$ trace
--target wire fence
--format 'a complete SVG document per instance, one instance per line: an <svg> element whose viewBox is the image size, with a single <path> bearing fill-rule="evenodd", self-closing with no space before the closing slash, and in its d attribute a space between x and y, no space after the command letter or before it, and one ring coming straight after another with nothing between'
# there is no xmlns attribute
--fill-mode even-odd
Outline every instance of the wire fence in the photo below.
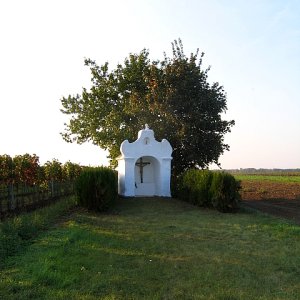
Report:
<svg viewBox="0 0 300 300"><path fill-rule="evenodd" d="M49 204L58 200L59 198L74 194L74 181L67 181L59 182L53 180L39 185L17 184L10 183L6 185L4 184L0 184L0 218L1 220L8 216L17 214L23 211L31 211L37 208L45 206Z"/></svg>

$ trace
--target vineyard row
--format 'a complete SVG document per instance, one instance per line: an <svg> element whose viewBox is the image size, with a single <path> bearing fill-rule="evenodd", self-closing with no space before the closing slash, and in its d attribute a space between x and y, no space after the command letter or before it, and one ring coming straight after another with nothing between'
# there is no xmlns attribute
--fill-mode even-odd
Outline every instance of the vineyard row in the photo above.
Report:
<svg viewBox="0 0 300 300"><path fill-rule="evenodd" d="M67 162L64 164L60 163L56 158L51 161L47 161L44 165L40 165L38 156L34 154L17 155L13 157L5 154L0 156L0 185L24 183L28 185L36 185L51 181L61 182L62 181L74 181L74 179L78 177L83 167L77 164L71 162Z"/></svg>
<svg viewBox="0 0 300 300"><path fill-rule="evenodd" d="M62 197L74 194L74 184L75 180L79 175L83 167L77 164L71 162L61 163L56 159L46 162L43 166L39 162L39 157L34 154L17 155L13 157L5 154L0 156L0 220L8 216L24 211L33 210L53 202Z"/></svg>

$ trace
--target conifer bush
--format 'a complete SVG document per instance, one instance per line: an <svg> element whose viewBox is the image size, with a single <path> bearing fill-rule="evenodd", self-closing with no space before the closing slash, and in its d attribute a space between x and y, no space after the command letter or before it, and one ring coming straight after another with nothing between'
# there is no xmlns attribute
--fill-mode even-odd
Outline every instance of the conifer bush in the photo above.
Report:
<svg viewBox="0 0 300 300"><path fill-rule="evenodd" d="M78 204L90 210L99 211L103 211L108 209L113 203L117 197L117 178L116 173L112 170L106 167L99 167L95 168L87 168L82 171L78 178L76 182L76 190L78 198Z"/></svg>
<svg viewBox="0 0 300 300"><path fill-rule="evenodd" d="M179 195L186 201L192 204L200 206L210 206L211 201L210 192L210 187L212 179L212 172L206 170L202 170L190 169L183 174L180 183L181 187L178 189L180 190Z"/></svg>
<svg viewBox="0 0 300 300"><path fill-rule="evenodd" d="M240 200L239 190L240 188L240 182L235 179L233 175L225 172L214 172L213 175L211 184L210 188L210 192L212 204L213 207L222 212L230 212L234 211L238 208L238 204Z"/></svg>
<svg viewBox="0 0 300 300"><path fill-rule="evenodd" d="M195 205L205 207L212 207L222 212L231 212L237 210L240 197L239 192L240 186L239 182L231 174L224 172L215 172L204 170L191 169L180 175L178 186L178 194L181 199Z"/></svg>

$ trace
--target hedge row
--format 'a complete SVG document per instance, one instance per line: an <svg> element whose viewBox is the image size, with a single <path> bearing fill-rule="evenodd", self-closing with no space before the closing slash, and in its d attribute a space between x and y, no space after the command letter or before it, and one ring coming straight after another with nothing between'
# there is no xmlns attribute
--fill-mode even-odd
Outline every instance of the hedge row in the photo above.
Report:
<svg viewBox="0 0 300 300"><path fill-rule="evenodd" d="M99 211L103 211L108 209L113 204L117 197L117 176L116 172L106 167L98 167L94 168L85 168L78 177L76 181L76 189L78 200L78 204L90 210Z"/></svg>
<svg viewBox="0 0 300 300"><path fill-rule="evenodd" d="M240 183L231 174L224 172L219 172L204 170L191 169L182 174L178 181L178 194L181 199L198 206L214 208L222 212L231 212L237 210L240 199L239 191L240 189Z"/></svg>

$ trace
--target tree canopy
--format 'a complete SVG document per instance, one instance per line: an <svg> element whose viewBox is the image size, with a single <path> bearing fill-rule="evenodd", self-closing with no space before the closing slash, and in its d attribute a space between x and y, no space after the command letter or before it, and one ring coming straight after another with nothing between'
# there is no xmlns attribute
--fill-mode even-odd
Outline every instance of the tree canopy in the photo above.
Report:
<svg viewBox="0 0 300 300"><path fill-rule="evenodd" d="M124 140L134 141L137 137L137 132L147 123L153 129L157 140L164 138L168 139L173 148L173 170L177 174L191 167L205 168L211 163L219 164L219 156L229 149L229 145L224 143L224 136L234 124L233 120L227 121L221 119L221 114L227 110L226 94L222 86L217 83L209 84L208 79L209 68L203 70L202 63L204 52L199 55L199 51L187 57L184 53L181 39L172 43L172 55L169 59L165 53L162 60L150 61L149 56L149 51L145 49L137 54L131 54L125 59L123 64L118 64L114 70L110 71L108 61L100 66L94 61L90 59L85 59L85 65L90 68L92 85L90 89L83 88L81 95L70 96L61 98L62 107L61 112L71 116L62 135L67 142L82 143L86 141L90 141L104 149L108 150L112 165L116 165L116 159L120 154L120 144Z"/></svg>

